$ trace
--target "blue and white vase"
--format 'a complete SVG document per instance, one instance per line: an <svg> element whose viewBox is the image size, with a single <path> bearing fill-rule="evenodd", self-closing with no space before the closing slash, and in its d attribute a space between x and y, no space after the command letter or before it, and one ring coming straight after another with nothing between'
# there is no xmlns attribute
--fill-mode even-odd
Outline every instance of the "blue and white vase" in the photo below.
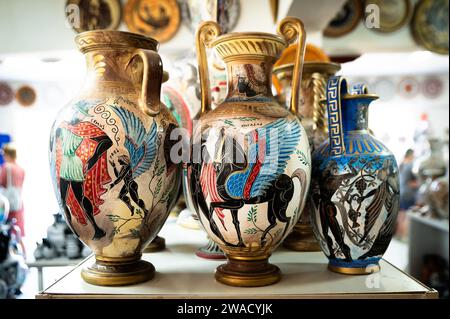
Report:
<svg viewBox="0 0 450 319"><path fill-rule="evenodd" d="M314 231L323 251L329 259L329 270L345 274L367 274L380 270L379 262L387 248L394 233L399 205L399 180L396 159L386 146L368 132L368 105L379 97L369 94L365 86L358 84L348 91L346 79L339 77L331 77L327 86L327 101L329 128L329 138L313 154L311 199L314 210L312 221Z"/></svg>

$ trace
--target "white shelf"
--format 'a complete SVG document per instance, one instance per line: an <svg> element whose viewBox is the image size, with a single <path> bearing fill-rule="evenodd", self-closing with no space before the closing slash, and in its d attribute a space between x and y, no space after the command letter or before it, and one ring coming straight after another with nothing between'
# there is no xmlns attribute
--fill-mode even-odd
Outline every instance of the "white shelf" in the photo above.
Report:
<svg viewBox="0 0 450 319"><path fill-rule="evenodd" d="M37 298L146 298L150 299L159 298L256 298L260 299L287 298L293 299L310 298L437 298L436 292L430 289L384 260L381 261L381 272L367 276L350 276L334 273L327 270L327 261L322 252L308 253L301 253L279 249L272 255L271 262L279 266L283 275L282 280L277 284L265 287L253 288L245 288L231 287L216 282L214 278L214 269L224 261L214 261L201 259L194 254L197 248L206 243L206 237L203 231L186 229L176 225L174 221L169 221L160 233L166 240L168 249L162 252L149 254L144 254L143 259L152 262L157 271L154 279L145 283L123 287L103 287L91 285L83 281L80 275L82 267L93 262L93 256L87 259L51 286L44 290Z"/></svg>

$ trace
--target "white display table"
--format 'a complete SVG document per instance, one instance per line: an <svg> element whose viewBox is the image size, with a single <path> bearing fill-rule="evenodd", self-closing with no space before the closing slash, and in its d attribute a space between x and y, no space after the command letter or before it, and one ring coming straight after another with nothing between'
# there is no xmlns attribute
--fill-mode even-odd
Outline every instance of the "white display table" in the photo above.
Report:
<svg viewBox="0 0 450 319"><path fill-rule="evenodd" d="M83 281L80 274L82 267L87 263L93 262L93 256L89 257L60 279L35 297L42 299L47 298L144 298L150 299L163 298L212 298L216 299L225 298L229 299L242 298L273 299L328 298L438 298L437 292L427 287L398 269L386 261L381 261L381 269L379 273L366 276L348 276L327 271L327 259L321 252L311 253L301 253L289 251L281 248L275 252L271 258L271 262L279 266L283 275L282 280L277 284L271 286L255 288L246 288L230 287L214 281L214 269L224 261L204 260L194 255L196 249L206 243L206 236L203 231L187 229L177 226L173 220L169 220L160 235L166 238L167 248L164 252L144 254L142 258L153 263L157 272L153 280L137 285L122 287L103 287L91 285Z"/></svg>

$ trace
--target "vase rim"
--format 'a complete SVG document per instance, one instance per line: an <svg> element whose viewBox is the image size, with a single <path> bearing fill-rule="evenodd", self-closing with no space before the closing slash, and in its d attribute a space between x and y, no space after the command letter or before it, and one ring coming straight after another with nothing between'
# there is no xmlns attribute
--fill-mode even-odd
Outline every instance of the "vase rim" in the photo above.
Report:
<svg viewBox="0 0 450 319"><path fill-rule="evenodd" d="M366 99L375 100L379 99L379 96L376 94L372 94L366 93L368 94L346 94L341 98L345 100L362 99Z"/></svg>
<svg viewBox="0 0 450 319"><path fill-rule="evenodd" d="M257 32L236 32L223 35L212 41L211 45L225 62L241 59L247 59L270 60L271 63L275 63L279 58L281 54L288 46L288 42L281 36L269 33Z"/></svg>
<svg viewBox="0 0 450 319"><path fill-rule="evenodd" d="M256 38L257 40L266 39L264 40L276 41L287 46L289 44L288 43L285 38L279 35L271 33L263 32L233 32L225 34L224 34L218 37L213 41L212 42L212 46L216 46L216 45L225 41L235 40L240 39L247 39Z"/></svg>
<svg viewBox="0 0 450 319"><path fill-rule="evenodd" d="M332 74L334 74L340 70L341 70L341 64L333 62L317 61L305 61L303 64L303 73L311 72L312 71L317 68L317 72L322 72L320 71L326 72ZM292 70L295 64L293 63L287 63L289 64L285 64L274 67L273 72L275 74Z"/></svg>
<svg viewBox="0 0 450 319"><path fill-rule="evenodd" d="M156 39L139 34L124 31L108 30L93 30L89 31L86 31L79 34L74 38L79 50L83 53L104 47L115 48L136 48L147 49L155 51L158 51L159 43Z"/></svg>

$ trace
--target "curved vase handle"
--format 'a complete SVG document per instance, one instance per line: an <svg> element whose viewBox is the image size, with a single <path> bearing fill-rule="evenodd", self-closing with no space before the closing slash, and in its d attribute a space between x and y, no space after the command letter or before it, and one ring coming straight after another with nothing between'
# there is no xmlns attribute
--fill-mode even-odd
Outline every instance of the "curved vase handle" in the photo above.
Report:
<svg viewBox="0 0 450 319"><path fill-rule="evenodd" d="M329 80L327 86L327 99L328 121L330 148L330 156L339 156L345 154L345 146L343 132L343 124L342 117L341 100L343 96L347 94L347 83L346 79L340 76L332 76Z"/></svg>
<svg viewBox="0 0 450 319"><path fill-rule="evenodd" d="M163 78L168 79L168 73L163 71L163 64L160 55L155 51L143 49L137 49L131 57L127 65L127 68L137 56L142 60L143 66L142 85L138 104L144 112L150 116L154 117L160 113L161 104L160 97Z"/></svg>
<svg viewBox="0 0 450 319"><path fill-rule="evenodd" d="M206 47L210 47L213 40L218 37L221 33L221 29L219 25L215 22L211 21L205 21L199 25L196 34L196 46L199 71L200 82L201 88L201 114L208 112L211 108L211 97L209 76L208 63L206 53Z"/></svg>
<svg viewBox="0 0 450 319"><path fill-rule="evenodd" d="M352 86L349 93L352 95L359 95L368 94L369 92L367 85L364 83L357 83Z"/></svg>
<svg viewBox="0 0 450 319"><path fill-rule="evenodd" d="M298 44L293 72L292 81L292 88L290 106L290 110L293 114L297 115L298 111L299 99L300 87L302 78L303 66L304 59L306 46L306 34L303 23L300 19L293 17L285 17L279 24L277 30L278 34L282 35L286 40L289 44L294 43L296 39Z"/></svg>

